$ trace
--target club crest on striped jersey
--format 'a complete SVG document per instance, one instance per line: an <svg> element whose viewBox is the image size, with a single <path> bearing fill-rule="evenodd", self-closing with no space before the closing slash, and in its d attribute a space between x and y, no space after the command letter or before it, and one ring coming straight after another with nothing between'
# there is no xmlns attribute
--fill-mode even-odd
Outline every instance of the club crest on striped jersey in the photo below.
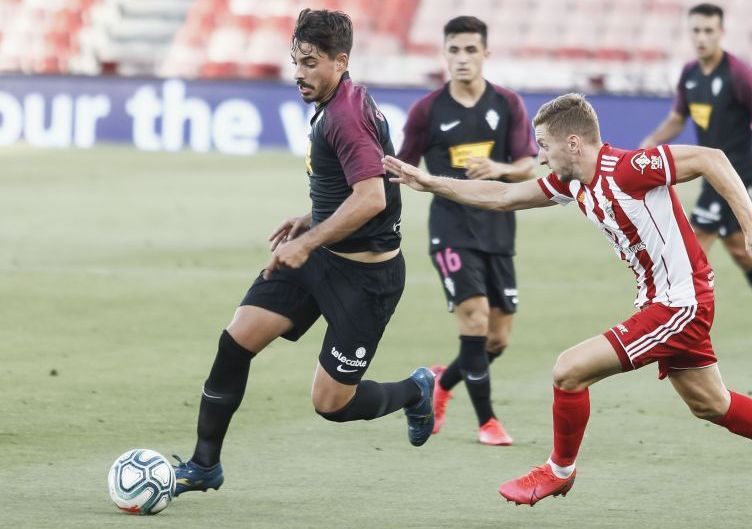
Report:
<svg viewBox="0 0 752 529"><path fill-rule="evenodd" d="M630 162L633 168L643 174L646 167L651 165L651 161L644 151L640 151L632 157Z"/></svg>
<svg viewBox="0 0 752 529"><path fill-rule="evenodd" d="M491 109L486 113L485 118L492 130L496 130L500 119L499 114L493 109Z"/></svg>

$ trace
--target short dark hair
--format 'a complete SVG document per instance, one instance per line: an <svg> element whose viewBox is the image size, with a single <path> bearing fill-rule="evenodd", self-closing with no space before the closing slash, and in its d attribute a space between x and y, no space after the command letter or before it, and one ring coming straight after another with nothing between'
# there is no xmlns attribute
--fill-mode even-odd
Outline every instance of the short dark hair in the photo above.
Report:
<svg viewBox="0 0 752 529"><path fill-rule="evenodd" d="M312 45L320 52L325 54L333 59L340 53L350 54L353 42L353 31L351 19L346 13L340 11L316 10L307 8L300 11L292 37L292 47L300 49L301 43L307 43Z"/></svg>
<svg viewBox="0 0 752 529"><path fill-rule="evenodd" d="M719 6L714 4L708 3L702 3L697 5L696 5L689 10L688 16L695 15L695 14L710 17L715 16L719 16L721 24L723 24L724 14L723 9Z"/></svg>
<svg viewBox="0 0 752 529"><path fill-rule="evenodd" d="M473 16L459 16L448 21L444 27L444 35L445 39L451 35L463 33L479 33L484 47L487 47L487 25L479 19Z"/></svg>

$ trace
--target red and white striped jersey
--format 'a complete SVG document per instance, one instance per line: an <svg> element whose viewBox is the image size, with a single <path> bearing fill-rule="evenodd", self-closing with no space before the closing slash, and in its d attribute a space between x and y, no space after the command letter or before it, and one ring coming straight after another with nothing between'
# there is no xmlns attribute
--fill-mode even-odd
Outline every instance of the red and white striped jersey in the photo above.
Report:
<svg viewBox="0 0 752 529"><path fill-rule="evenodd" d="M674 161L669 147L665 145L646 150L627 151L605 144L599 151L595 174L591 184L585 185L576 179L564 184L555 173L537 180L544 193L553 201L563 205L576 201L581 210L606 236L619 257L627 263L636 275L638 292L635 304L638 308L651 303L660 303L674 307L689 306L712 299L714 274L685 214L672 186L676 183Z"/></svg>

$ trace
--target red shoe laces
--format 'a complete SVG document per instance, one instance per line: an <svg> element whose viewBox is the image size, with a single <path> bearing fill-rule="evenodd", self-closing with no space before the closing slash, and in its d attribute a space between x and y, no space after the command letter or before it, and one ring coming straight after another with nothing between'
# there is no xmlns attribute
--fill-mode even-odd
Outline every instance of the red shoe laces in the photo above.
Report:
<svg viewBox="0 0 752 529"><path fill-rule="evenodd" d="M545 481L548 476L549 472L547 470L549 465L542 465L534 468L530 473L526 475L521 478L521 485L527 487L533 486Z"/></svg>

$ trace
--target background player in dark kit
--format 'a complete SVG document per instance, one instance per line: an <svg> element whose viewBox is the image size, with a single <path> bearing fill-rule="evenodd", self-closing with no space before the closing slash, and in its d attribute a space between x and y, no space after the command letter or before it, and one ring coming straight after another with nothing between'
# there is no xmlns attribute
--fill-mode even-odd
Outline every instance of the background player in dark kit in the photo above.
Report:
<svg viewBox="0 0 752 529"><path fill-rule="evenodd" d="M371 362L383 332L404 289L405 271L399 232L401 206L399 186L389 182L380 158L393 152L386 121L365 88L352 84L347 69L352 42L352 25L348 16L340 12L302 10L293 35L291 52L299 91L304 101L316 103L316 111L311 121L310 148L306 163L310 181L311 213L286 220L270 237L273 255L262 274L255 280L219 341L218 352L203 389L197 428L198 439L192 458L176 467L177 494L192 490L216 489L223 483L223 470L219 461L222 444L232 416L240 404L245 391L251 359L278 336L297 341L322 314L328 324L313 382L312 399L316 412L329 421L340 422L374 419L404 408L408 422L408 437L413 445L420 446L430 437L433 426L432 395L434 380L429 368L419 368L408 378L392 384L361 380Z"/></svg>
<svg viewBox="0 0 752 529"><path fill-rule="evenodd" d="M455 315L460 335L459 353L448 367L434 366L437 382L434 394L435 434L441 429L452 388L464 379L478 419L480 443L492 445L507 445L513 442L492 410L489 364L502 354L508 343L518 298L514 266L515 218L513 212L490 212L434 196L431 205L429 223L431 259L439 274L450 309ZM447 84L418 101L410 111L405 128L405 140L398 157L416 165L422 156L430 173L465 179L520 181L532 177L537 149L532 140L532 131L523 102L515 92L490 83L483 78L483 63L488 56L486 24L475 17L464 16L451 19L444 27L444 53L451 79Z"/></svg>
<svg viewBox="0 0 752 529"><path fill-rule="evenodd" d="M752 190L752 131L750 127L752 120L752 69L738 58L722 48L721 43L724 34L723 11L718 5L704 3L689 10L690 35L698 58L686 64L680 77L673 107L666 119L641 143L641 147L649 147L670 141L682 131L688 116L694 122L699 144L723 150L740 176L748 190ZM706 253L719 235L726 249L752 285L752 258L744 251L744 238L738 222L726 201L704 179L701 193L691 215L691 223Z"/></svg>

